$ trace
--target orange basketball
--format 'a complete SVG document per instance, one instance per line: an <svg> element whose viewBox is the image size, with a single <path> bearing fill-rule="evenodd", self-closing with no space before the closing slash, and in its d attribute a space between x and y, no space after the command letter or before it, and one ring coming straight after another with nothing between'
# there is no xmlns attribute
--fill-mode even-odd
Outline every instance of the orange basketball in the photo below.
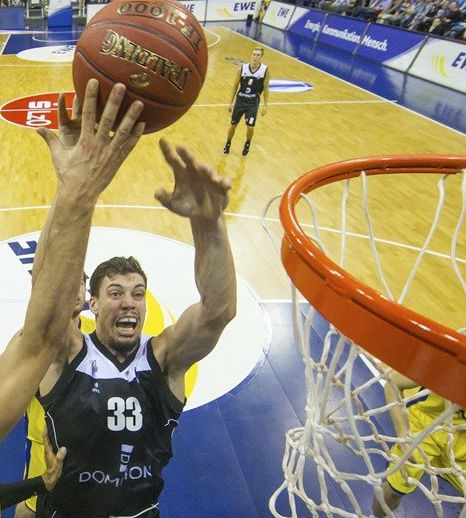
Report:
<svg viewBox="0 0 466 518"><path fill-rule="evenodd" d="M73 80L78 99L83 102L86 84L91 77L99 81L99 97L98 108L100 113L114 84L118 82L124 83L128 90L120 112L122 115L133 100L141 100L146 106L139 120L146 121L145 133L150 133L168 126L180 118L196 100L205 78L207 66L207 46L203 29L192 13L176 0L114 0L98 12L85 27L77 43L73 64Z"/></svg>

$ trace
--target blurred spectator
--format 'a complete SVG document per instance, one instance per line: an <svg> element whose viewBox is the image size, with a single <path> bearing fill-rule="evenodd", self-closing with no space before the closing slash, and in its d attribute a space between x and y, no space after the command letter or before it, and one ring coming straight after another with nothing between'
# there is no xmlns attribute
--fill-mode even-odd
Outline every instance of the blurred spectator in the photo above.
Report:
<svg viewBox="0 0 466 518"><path fill-rule="evenodd" d="M429 0L412 0L409 4L405 10L392 24L404 28L409 28L410 25L415 17L417 13L421 13L425 11L427 6L429 8Z"/></svg>
<svg viewBox="0 0 466 518"><path fill-rule="evenodd" d="M415 29L417 25L428 17L433 17L436 13L438 9L438 4L439 4L438 0L426 0L423 5L415 14L408 26L403 26L409 29Z"/></svg>
<svg viewBox="0 0 466 518"><path fill-rule="evenodd" d="M427 32L435 16L437 16L443 5L443 0L432 0L434 1L430 4L430 8L425 12L424 16L410 26L410 28L419 31L423 32Z"/></svg>
<svg viewBox="0 0 466 518"><path fill-rule="evenodd" d="M362 18L369 21L374 21L377 19L378 15L389 10L396 4L400 3L400 0L371 0L368 6L364 7L360 5L359 6L357 1L351 15L354 17Z"/></svg>
<svg viewBox="0 0 466 518"><path fill-rule="evenodd" d="M462 22L457 24L452 25L450 29L445 35L447 37L458 40L465 41L466 37L465 38L466 32L466 23Z"/></svg>
<svg viewBox="0 0 466 518"><path fill-rule="evenodd" d="M393 25L405 29L415 30L462 41L465 41L466 19L466 0L455 1L451 0L309 0L309 3L319 9L383 24Z"/></svg>
<svg viewBox="0 0 466 518"><path fill-rule="evenodd" d="M433 20L428 30L427 31L428 33L437 35L442 36L446 33L449 28L449 23L445 18L437 16Z"/></svg>
<svg viewBox="0 0 466 518"><path fill-rule="evenodd" d="M398 25L398 20L400 20L403 15L407 12L410 7L410 0L405 0L392 8L386 11L379 14L377 18L377 23Z"/></svg>
<svg viewBox="0 0 466 518"><path fill-rule="evenodd" d="M462 14L463 14L459 8L457 2L452 0L449 4L447 11L446 18L452 23L457 23L461 21L462 19Z"/></svg>
<svg viewBox="0 0 466 518"><path fill-rule="evenodd" d="M329 11L334 12L345 15L347 14L351 14L354 8L356 0L334 0L330 5L328 9Z"/></svg>

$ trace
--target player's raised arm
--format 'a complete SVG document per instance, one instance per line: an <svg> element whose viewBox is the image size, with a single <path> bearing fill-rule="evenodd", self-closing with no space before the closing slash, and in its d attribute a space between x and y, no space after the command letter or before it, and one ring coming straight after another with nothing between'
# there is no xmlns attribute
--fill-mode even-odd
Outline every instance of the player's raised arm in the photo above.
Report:
<svg viewBox="0 0 466 518"><path fill-rule="evenodd" d="M114 135L110 137L110 130L114 122L125 92L124 85L116 85L112 91L99 125L95 126L98 83L92 79L88 84L82 111L82 121L79 139L74 146L67 146L51 131L42 129L38 131L48 145L57 175L57 189L42 260L42 265L33 286L22 332L16 334L0 358L0 406L5 410L0 417L0 437L5 435L22 415L33 396L48 367L59 351L73 312L82 274L93 211L98 198L139 139L143 131L143 125L136 123L143 106L140 102L134 103L128 110Z"/></svg>
<svg viewBox="0 0 466 518"><path fill-rule="evenodd" d="M163 205L176 214L190 218L195 250L195 281L200 294L200 301L185 310L175 325L166 329L162 335L154 340L154 353L164 367L171 389L180 400L184 400L184 374L192 364L206 356L215 346L223 330L236 313L236 280L233 259L228 239L223 212L228 202L229 180L218 176L206 165L198 164L193 155L181 146L177 146L176 151L161 139L161 147L166 160L173 170L175 178L175 187L173 192L159 190L155 196Z"/></svg>

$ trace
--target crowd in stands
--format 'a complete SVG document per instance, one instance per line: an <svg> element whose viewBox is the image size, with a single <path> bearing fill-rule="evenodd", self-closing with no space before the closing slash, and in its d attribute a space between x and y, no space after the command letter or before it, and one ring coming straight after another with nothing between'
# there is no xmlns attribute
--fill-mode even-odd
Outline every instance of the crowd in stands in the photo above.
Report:
<svg viewBox="0 0 466 518"><path fill-rule="evenodd" d="M453 0L303 0L303 4L323 10L379 23L397 26L406 29L429 33L466 42L466 0L462 0L461 4ZM0 0L0 6L18 6L25 5L26 0ZM110 0L92 0L96 2L106 2Z"/></svg>
<svg viewBox="0 0 466 518"><path fill-rule="evenodd" d="M383 24L393 25L406 29L429 33L466 42L466 0L460 6L457 1L447 0L371 0L367 3L367 0L321 0L313 3L316 8Z"/></svg>

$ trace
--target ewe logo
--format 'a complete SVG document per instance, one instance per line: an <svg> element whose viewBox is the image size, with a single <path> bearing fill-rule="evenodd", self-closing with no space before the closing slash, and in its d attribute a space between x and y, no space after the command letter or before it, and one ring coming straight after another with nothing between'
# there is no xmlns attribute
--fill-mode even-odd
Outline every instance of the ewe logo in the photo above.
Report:
<svg viewBox="0 0 466 518"><path fill-rule="evenodd" d="M441 55L432 55L431 60L432 66L434 70L435 71L444 77L447 78L448 76L445 69L445 56Z"/></svg>
<svg viewBox="0 0 466 518"><path fill-rule="evenodd" d="M89 275L100 262L114 256L135 256L140 262L148 277L147 313L144 331L149 334L158 334L165 327L176 321L185 308L199 300L193 273L194 249L182 243L148 233L125 229L93 227L91 233L85 269ZM214 350L205 358L191 369L186 378L188 400L186 410L196 408L239 389L242 383L250 380L261 367L269 346L270 328L264 313L253 292L242 279L238 278L238 297L237 316L227 327ZM0 349L4 348L15 332L22 327L30 291L31 277L30 272L39 232L33 232L8 239L0 243L0 262L5 273L0 279ZM93 315L86 311L88 317Z"/></svg>

